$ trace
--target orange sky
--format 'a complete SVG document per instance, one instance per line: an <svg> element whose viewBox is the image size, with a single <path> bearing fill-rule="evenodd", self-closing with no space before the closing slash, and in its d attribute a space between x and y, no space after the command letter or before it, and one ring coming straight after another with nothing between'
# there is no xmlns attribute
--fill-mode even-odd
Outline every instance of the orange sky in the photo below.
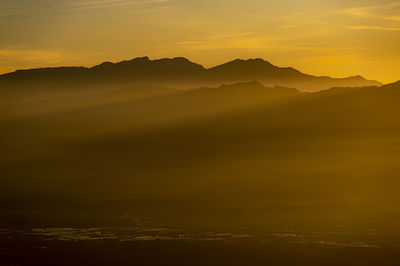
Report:
<svg viewBox="0 0 400 266"><path fill-rule="evenodd" d="M149 56L153 58L183 56L209 67L237 58L248 58L261 57L279 66L292 66L306 73L339 77L360 74L370 79L376 79L383 82L392 82L400 79L400 1L379 0L251 0L119 0L3 0L0 4L0 73L10 72L16 69L48 66L77 65L90 66L105 61L114 61L125 60L140 56Z"/></svg>

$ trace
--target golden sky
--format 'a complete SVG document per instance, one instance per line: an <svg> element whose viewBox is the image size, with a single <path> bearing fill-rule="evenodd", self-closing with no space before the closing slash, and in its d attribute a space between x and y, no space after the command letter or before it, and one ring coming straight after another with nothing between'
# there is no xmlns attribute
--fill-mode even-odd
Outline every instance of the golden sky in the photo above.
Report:
<svg viewBox="0 0 400 266"><path fill-rule="evenodd" d="M140 56L148 56L152 58L183 56L209 67L237 58L250 58L261 57L278 66L291 66L310 74L340 77L360 74L370 79L376 79L383 82L392 82L400 79L400 0L390 0L203 0L0 0L0 73L10 72L16 69L47 66L78 65L90 66L105 61L115 61L131 59Z"/></svg>

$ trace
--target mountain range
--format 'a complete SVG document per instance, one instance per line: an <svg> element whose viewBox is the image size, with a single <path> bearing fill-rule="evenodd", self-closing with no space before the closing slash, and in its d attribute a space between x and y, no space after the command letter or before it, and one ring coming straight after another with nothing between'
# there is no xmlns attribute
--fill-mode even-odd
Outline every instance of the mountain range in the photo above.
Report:
<svg viewBox="0 0 400 266"><path fill-rule="evenodd" d="M316 92L302 92L297 89L284 86L269 86L256 80L215 86L207 85L188 90L169 86L167 78L203 72L214 82L239 75L244 79L258 78L256 69L276 69L282 75L305 75L293 70L281 70L261 60L235 61L214 69L207 70L184 59L168 59L157 61L144 58L117 64L108 63L92 68L62 68L20 71L2 76L2 85L15 84L0 89L0 166L3 184L0 188L0 202L6 202L11 214L15 212L14 208L31 219L41 219L43 211L71 212L83 209L132 213L161 218L171 222L224 223L241 218L248 223L259 222L263 226L276 217L292 222L303 218L308 225L309 213L336 224L336 211L340 211L340 219L353 212L363 219L382 218L389 205L391 213L400 213L399 206L387 204L399 201L400 129L400 82L380 86L336 87ZM163 85L133 82L128 79L132 69L137 69L135 79L149 80L149 73L158 73L153 79ZM238 68L241 64L258 66L252 71ZM392 222L398 226L400 218L396 218ZM176 61L181 62L180 72L176 66ZM128 86L120 86L123 78ZM232 214L232 219L227 219L226 213ZM60 86L72 87L79 89L65 89ZM236 73L226 77L222 73Z"/></svg>
<svg viewBox="0 0 400 266"><path fill-rule="evenodd" d="M245 60L237 59L221 65L207 69L201 65L192 62L182 57L151 60L147 57L142 57L117 63L105 62L90 68L84 67L63 67L20 70L11 73L0 75L0 88L20 88L37 86L42 87L77 87L81 88L106 86L117 88L136 85L165 86L180 88L192 88L204 86L212 86L256 80L267 86L273 86L277 85L297 88L302 91L315 91L338 87L378 86L383 85L377 81L368 80L361 76L355 76L344 78L333 78L326 76L315 76L306 74L290 67L278 67L260 58Z"/></svg>

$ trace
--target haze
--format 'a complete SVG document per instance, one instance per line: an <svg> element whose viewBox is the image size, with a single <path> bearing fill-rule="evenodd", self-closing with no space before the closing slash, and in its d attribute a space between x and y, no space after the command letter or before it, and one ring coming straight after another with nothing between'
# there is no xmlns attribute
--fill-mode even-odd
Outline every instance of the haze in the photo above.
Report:
<svg viewBox="0 0 400 266"><path fill-rule="evenodd" d="M293 266L395 266L400 262L400 48L400 2L371 0L304 1L226 0L0 0L0 266L52 265L225 266Z"/></svg>
<svg viewBox="0 0 400 266"><path fill-rule="evenodd" d="M90 66L106 60L118 61L124 59L147 55L153 58L183 56L209 67L237 58L250 58L263 57L278 65L292 66L309 74L342 77L360 74L370 79L378 80L385 83L397 81L396 75L400 66L400 16L400 5L399 1L365 0L305 0L269 1L254 0L242 1L236 0L204 1L186 0L59 0L54 1L42 0L1 0L0 5L0 74L24 68L70 65L79 65Z"/></svg>

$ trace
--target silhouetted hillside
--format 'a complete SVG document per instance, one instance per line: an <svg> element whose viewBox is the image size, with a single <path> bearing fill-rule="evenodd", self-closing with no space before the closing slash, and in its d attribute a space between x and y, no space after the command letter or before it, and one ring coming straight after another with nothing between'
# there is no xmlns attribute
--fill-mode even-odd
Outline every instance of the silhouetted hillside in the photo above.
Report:
<svg viewBox="0 0 400 266"><path fill-rule="evenodd" d="M90 109L95 116L97 112L109 114L111 109L116 117L120 116L119 111L126 110L137 110L139 114L157 109L157 116L169 117L176 116L187 116L215 112L230 111L240 108L276 101L280 99L301 95L296 89L278 86L272 87L267 87L256 81L248 82L225 85L217 87L205 87L186 90L152 86L136 86L113 90L107 89L75 90L56 90L48 89L24 90L19 93L10 95L4 94L0 101L0 108L5 110L1 113L0 118L22 117L49 113L71 111L77 109ZM151 117L147 118L142 121L150 121Z"/></svg>
<svg viewBox="0 0 400 266"><path fill-rule="evenodd" d="M345 78L341 79L308 75L292 68L281 68L261 59L235 60L222 65L207 69L200 65L183 58L151 60L147 57L143 57L117 63L106 62L90 68L80 67L68 67L21 70L0 76L0 88L3 89L16 87L21 88L29 86L48 87L98 87L111 86L115 88L127 86L140 85L183 87L217 86L224 83L244 82L250 80L257 80L268 86L279 85L293 87L307 91L321 90L336 86L361 86L380 85L379 82L367 80L360 76Z"/></svg>
<svg viewBox="0 0 400 266"><path fill-rule="evenodd" d="M400 212L400 206L388 204L399 201L400 129L400 83L378 86L338 88L312 93L302 93L290 88L267 87L256 81L188 90L177 90L153 87L133 87L112 91L107 90L90 94L60 97L46 102L32 100L32 105L5 106L1 111L11 116L0 120L0 137L2 149L0 161L4 184L0 189L1 200L12 212L15 205L19 212L38 219L47 210L67 211L96 210L141 214L183 224L258 224L262 227L272 221L294 223L302 221L306 224L325 222L335 226L339 223L351 226L353 221L382 221L399 232L399 216L384 216ZM47 104L57 102L60 107L32 114L33 109ZM17 113L25 108L25 114ZM76 106L79 99L84 103Z"/></svg>
<svg viewBox="0 0 400 266"><path fill-rule="evenodd" d="M381 87L383 88L396 89L400 90L400 81L397 81L397 82L386 84Z"/></svg>

